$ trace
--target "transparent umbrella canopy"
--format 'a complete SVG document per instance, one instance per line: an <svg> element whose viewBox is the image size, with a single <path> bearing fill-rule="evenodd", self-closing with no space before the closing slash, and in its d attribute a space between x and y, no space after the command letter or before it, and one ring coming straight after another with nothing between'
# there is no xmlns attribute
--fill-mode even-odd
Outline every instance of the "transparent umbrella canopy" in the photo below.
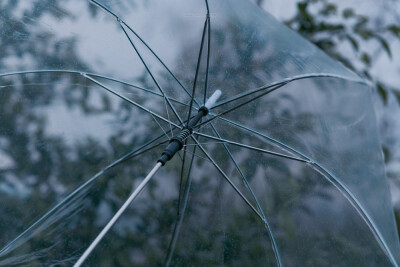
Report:
<svg viewBox="0 0 400 267"><path fill-rule="evenodd" d="M398 266L400 251L371 97L371 89L364 81L251 3L245 0L125 1L0 1L0 265L73 265L157 161L171 139L180 132L216 90L223 92L218 101L192 130L181 151L163 166L94 250L85 263L92 266L169 265L294 266Z"/></svg>

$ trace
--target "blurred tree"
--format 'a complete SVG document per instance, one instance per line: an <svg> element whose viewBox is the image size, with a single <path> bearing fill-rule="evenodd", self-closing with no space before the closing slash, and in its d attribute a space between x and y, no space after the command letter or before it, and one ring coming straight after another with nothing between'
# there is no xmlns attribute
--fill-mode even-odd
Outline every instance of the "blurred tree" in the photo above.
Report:
<svg viewBox="0 0 400 267"><path fill-rule="evenodd" d="M391 43L396 39L400 39L400 24L395 24L375 19L359 13L351 8L340 9L335 1L323 0L302 0L297 2L296 14L291 18L284 21L284 23L320 48L332 57L338 60L364 78L372 82L383 100L386 104L389 91L396 96L398 103L400 103L400 92L399 88L393 88L379 78L370 73L376 62L378 56L382 51L390 58L392 58L392 52ZM259 6L263 6L265 0L257 0L256 2Z"/></svg>

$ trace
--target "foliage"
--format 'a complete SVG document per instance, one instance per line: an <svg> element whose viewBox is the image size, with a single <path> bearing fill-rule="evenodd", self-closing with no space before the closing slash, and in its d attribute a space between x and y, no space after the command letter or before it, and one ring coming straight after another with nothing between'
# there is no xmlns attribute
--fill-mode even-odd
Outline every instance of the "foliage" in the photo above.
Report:
<svg viewBox="0 0 400 267"><path fill-rule="evenodd" d="M369 17L365 15L359 14L353 8L347 8L339 10L337 5L333 1L325 0L302 0L297 3L297 12L293 18L287 20L286 23L289 27L301 34L331 56L338 60L361 76L371 81L385 103L387 102L387 96L389 89L395 96L400 104L400 88L391 88L383 81L378 77L374 77L371 73L371 69L374 65L378 55L372 51L384 52L389 58L393 58L390 44L393 38L400 40L400 25L395 24L381 25L375 25L374 21ZM347 49L351 46L351 50Z"/></svg>

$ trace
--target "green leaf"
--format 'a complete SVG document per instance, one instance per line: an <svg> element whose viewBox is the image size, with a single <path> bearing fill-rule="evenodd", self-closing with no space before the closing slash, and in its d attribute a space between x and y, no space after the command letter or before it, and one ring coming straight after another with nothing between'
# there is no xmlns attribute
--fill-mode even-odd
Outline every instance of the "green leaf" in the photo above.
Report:
<svg viewBox="0 0 400 267"><path fill-rule="evenodd" d="M355 27L365 27L365 26L368 22L369 21L368 17L362 15L358 15L357 18L357 24L356 22Z"/></svg>
<svg viewBox="0 0 400 267"><path fill-rule="evenodd" d="M307 9L308 5L308 3L306 2L302 2L298 3L298 10L301 17L302 18L306 21L311 24L313 23L313 16L309 13Z"/></svg>
<svg viewBox="0 0 400 267"><path fill-rule="evenodd" d="M329 39L322 39L320 40L314 41L314 44L324 51L328 53L337 45L331 40Z"/></svg>
<svg viewBox="0 0 400 267"><path fill-rule="evenodd" d="M368 29L367 29L363 27L355 27L355 31L361 38L365 40L369 40L370 38L374 37L374 33Z"/></svg>
<svg viewBox="0 0 400 267"><path fill-rule="evenodd" d="M304 2L300 2L299 4L298 2L298 9L303 16L306 14L307 14L307 9L308 3Z"/></svg>
<svg viewBox="0 0 400 267"><path fill-rule="evenodd" d="M385 163L388 163L389 162L391 157L390 152L390 150L384 145L382 145L382 151L384 155L384 159Z"/></svg>
<svg viewBox="0 0 400 267"><path fill-rule="evenodd" d="M392 58L392 50L391 52L390 47L388 43L383 37L376 34L374 35L375 37L381 44L386 53L389 57L390 58Z"/></svg>
<svg viewBox="0 0 400 267"><path fill-rule="evenodd" d="M336 14L337 10L337 7L333 4L327 4L321 11L320 13L323 15L328 16L334 14Z"/></svg>
<svg viewBox="0 0 400 267"><path fill-rule="evenodd" d="M390 25L389 27L388 25L388 30L394 35L399 38L400 38L400 26L396 25Z"/></svg>
<svg viewBox="0 0 400 267"><path fill-rule="evenodd" d="M386 90L383 85L384 84L378 83L376 84L378 91L378 92L382 99L385 105L387 105L388 97L387 91Z"/></svg>
<svg viewBox="0 0 400 267"><path fill-rule="evenodd" d="M323 22L321 22L318 27L320 28L317 30L324 31L340 31L344 29L344 25L340 24L330 24Z"/></svg>
<svg viewBox="0 0 400 267"><path fill-rule="evenodd" d="M375 37L377 38L386 52L390 59L391 57L392 59L392 55L390 47L386 40L382 37L380 36Z"/></svg>
<svg viewBox="0 0 400 267"><path fill-rule="evenodd" d="M354 50L358 51L359 49L359 45L356 39L351 36L348 34L346 34L345 38L346 36L346 38L351 44Z"/></svg>
<svg viewBox="0 0 400 267"><path fill-rule="evenodd" d="M343 17L347 19L348 18L354 17L355 15L354 11L352 10L354 9L348 8L347 8L343 10L342 15Z"/></svg>
<svg viewBox="0 0 400 267"><path fill-rule="evenodd" d="M362 53L361 58L361 60L369 66L371 65L371 60L370 56L366 53L364 53L366 52Z"/></svg>
<svg viewBox="0 0 400 267"><path fill-rule="evenodd" d="M371 75L368 70L364 70L361 72L364 76L363 77L369 80L373 79L372 78Z"/></svg>
<svg viewBox="0 0 400 267"><path fill-rule="evenodd" d="M396 98L397 101L400 106L400 91L398 90L392 90L393 93Z"/></svg>

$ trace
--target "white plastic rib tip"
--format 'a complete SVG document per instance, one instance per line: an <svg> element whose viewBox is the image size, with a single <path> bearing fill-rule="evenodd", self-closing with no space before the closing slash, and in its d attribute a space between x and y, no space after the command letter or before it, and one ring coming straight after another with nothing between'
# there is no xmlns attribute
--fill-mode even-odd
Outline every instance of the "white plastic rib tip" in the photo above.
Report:
<svg viewBox="0 0 400 267"><path fill-rule="evenodd" d="M207 109L211 109L215 104L218 99L221 95L222 94L221 90L217 89L206 102L205 105L205 106Z"/></svg>

